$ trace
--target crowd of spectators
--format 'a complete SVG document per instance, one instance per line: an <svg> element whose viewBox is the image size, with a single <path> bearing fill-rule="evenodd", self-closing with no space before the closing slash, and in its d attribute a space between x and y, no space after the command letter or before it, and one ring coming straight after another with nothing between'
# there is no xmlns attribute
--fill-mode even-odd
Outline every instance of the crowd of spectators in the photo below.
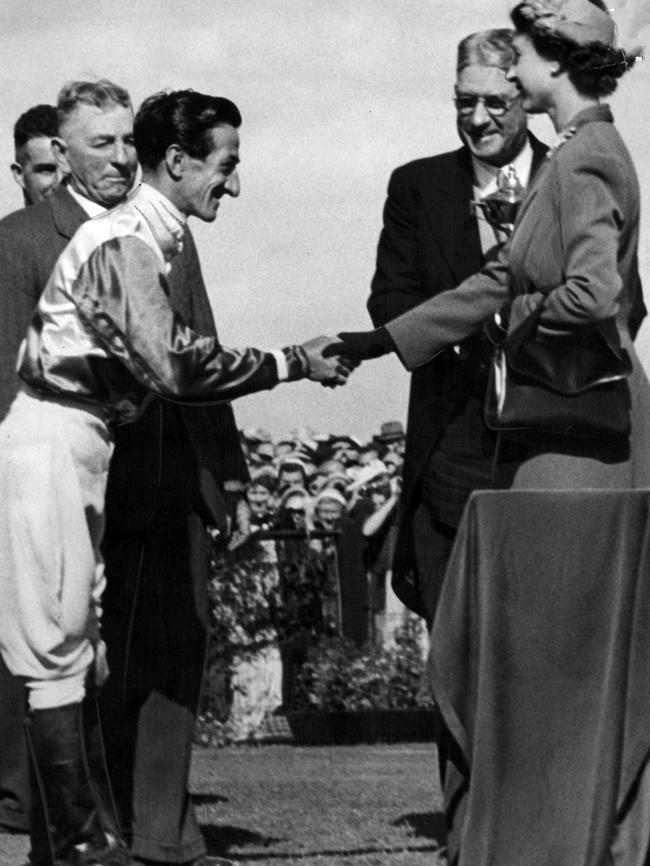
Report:
<svg viewBox="0 0 650 866"><path fill-rule="evenodd" d="M274 441L267 431L257 428L249 428L241 431L242 441L251 474L244 501L238 507L232 543L235 547L257 530L289 530L294 529L336 531L347 516L362 517L362 533L368 538L380 535L383 527L390 523L399 495L405 436L401 421L389 421L381 425L379 432L368 441L362 442L348 434L318 434L306 429L297 430Z"/></svg>
<svg viewBox="0 0 650 866"><path fill-rule="evenodd" d="M363 442L348 434L318 434L304 428L274 440L264 429L248 428L240 432L251 476L243 498L237 501L229 547L214 585L220 639L232 633L246 652L237 652L230 668L232 699L228 724L236 740L253 737L270 713L292 705L296 674L320 637L338 635L361 647L369 643L382 645L385 639L386 589L390 579L405 440L404 428L400 421L387 421L369 441Z"/></svg>

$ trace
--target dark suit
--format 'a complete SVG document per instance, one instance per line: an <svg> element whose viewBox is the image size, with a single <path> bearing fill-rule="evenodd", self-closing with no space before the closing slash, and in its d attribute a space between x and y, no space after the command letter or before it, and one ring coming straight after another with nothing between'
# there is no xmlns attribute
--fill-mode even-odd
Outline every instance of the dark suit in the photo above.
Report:
<svg viewBox="0 0 650 866"><path fill-rule="evenodd" d="M0 221L0 420L4 417L16 393L19 381L15 371L17 353L32 313L57 258L76 230L87 217L83 210L66 190L60 188L51 198L39 204L14 212ZM0 658L0 807L0 824L27 830L26 816L29 812L29 787L27 769L27 756L23 726L24 714L24 695L22 685L11 676Z"/></svg>
<svg viewBox="0 0 650 866"><path fill-rule="evenodd" d="M142 858L185 862L206 852L187 792L191 749L207 645L208 612L207 607L208 554L205 524L218 525L225 533L225 507L221 492L223 481L248 478L230 406L195 408L155 401L138 423L119 428L108 481L104 552L107 578L102 629L107 646L111 674L100 695L109 771L125 830L131 836L133 853ZM186 233L184 252L175 260L170 278L170 299L177 312L200 333L215 334L215 328L191 234Z"/></svg>
<svg viewBox="0 0 650 866"><path fill-rule="evenodd" d="M404 471L393 582L396 593L406 605L432 620L445 564L474 472L474 486L482 486L491 458L492 443L480 417L480 405L487 381L489 350L481 334L465 340L460 351L447 350L412 372ZM464 147L452 152L417 160L395 170L390 180L368 309L376 326L382 325L434 295L453 288L481 268L483 258L477 222L470 211L473 177L470 151ZM437 462L438 478L445 476L445 449L453 449L453 441L444 432L456 423L472 436L475 451L481 452L459 482L455 492L453 481L447 490L433 491L435 524L439 530L433 539L422 520L423 491L433 462ZM547 149L532 137L534 171Z"/></svg>
<svg viewBox="0 0 650 866"><path fill-rule="evenodd" d="M137 423L118 428L108 483L104 548L108 586L104 597L105 619L103 626L112 673L102 697L102 711L106 718L103 731L115 790L126 828L135 832L135 853L155 859L188 860L203 852L203 842L188 805L187 786L192 735L204 663L206 643L206 589L208 558L204 523L225 524L222 481L247 477L231 407L190 408L154 401ZM7 409L19 385L14 370L16 353L34 306L60 253L87 215L64 187L46 202L11 215L0 222L1 385L2 411ZM182 253L175 259L169 279L171 303L182 317L199 332L214 333L214 323L191 234L187 230ZM24 754L13 770L21 794L27 791Z"/></svg>

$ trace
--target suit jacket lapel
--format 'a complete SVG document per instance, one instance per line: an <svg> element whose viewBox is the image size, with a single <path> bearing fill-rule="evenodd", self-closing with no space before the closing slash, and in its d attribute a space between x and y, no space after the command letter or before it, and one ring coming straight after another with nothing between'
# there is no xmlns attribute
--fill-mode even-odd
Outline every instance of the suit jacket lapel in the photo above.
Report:
<svg viewBox="0 0 650 866"><path fill-rule="evenodd" d="M473 176L470 153L465 147L455 152L456 158L453 169L447 176L426 176L423 186L423 205L431 225L432 236L436 241L456 281L461 282L479 269L483 262L483 258L477 221L471 210L471 201L473 197ZM533 135L528 133L533 153L531 172L531 182L539 168L544 162L548 148Z"/></svg>
<svg viewBox="0 0 650 866"><path fill-rule="evenodd" d="M54 224L58 233L67 239L70 240L82 223L89 219L88 215L84 210L69 192L63 184L56 191L50 199Z"/></svg>

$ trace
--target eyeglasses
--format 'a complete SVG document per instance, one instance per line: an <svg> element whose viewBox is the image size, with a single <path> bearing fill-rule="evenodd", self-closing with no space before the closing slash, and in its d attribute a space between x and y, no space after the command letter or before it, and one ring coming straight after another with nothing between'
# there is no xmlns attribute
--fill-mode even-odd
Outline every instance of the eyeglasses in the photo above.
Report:
<svg viewBox="0 0 650 866"><path fill-rule="evenodd" d="M463 116L467 116L472 114L479 102L482 103L486 111L493 117L499 117L504 115L520 98L518 95L509 99L497 96L479 96L472 94L457 94L454 99L455 106L458 113Z"/></svg>

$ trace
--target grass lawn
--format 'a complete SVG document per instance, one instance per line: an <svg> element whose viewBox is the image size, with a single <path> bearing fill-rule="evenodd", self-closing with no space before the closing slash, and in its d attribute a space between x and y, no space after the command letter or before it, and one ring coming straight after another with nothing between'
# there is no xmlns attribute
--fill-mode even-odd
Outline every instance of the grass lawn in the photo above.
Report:
<svg viewBox="0 0 650 866"><path fill-rule="evenodd" d="M233 747L220 750L196 750L191 785L210 855L257 866L440 866L445 862L440 855L441 823L441 799L437 781L435 748L430 744L304 748L285 746ZM18 866L26 862L27 846L25 837L0 835L0 866Z"/></svg>
<svg viewBox="0 0 650 866"><path fill-rule="evenodd" d="M196 753L192 785L210 854L260 866L327 866L388 866L394 864L417 866L440 866L444 862L439 855L441 832L441 800L437 780L435 747L431 744L304 748L285 746L244 747Z"/></svg>

